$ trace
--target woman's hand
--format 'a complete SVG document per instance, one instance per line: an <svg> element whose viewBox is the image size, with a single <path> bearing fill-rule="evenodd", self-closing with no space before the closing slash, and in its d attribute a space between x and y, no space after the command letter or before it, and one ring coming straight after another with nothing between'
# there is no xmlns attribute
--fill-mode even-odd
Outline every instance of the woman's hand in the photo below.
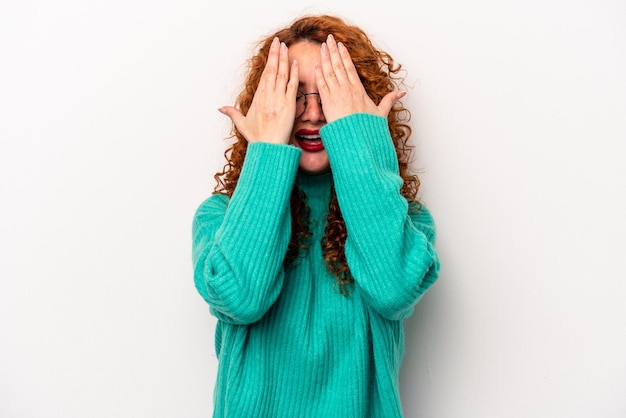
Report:
<svg viewBox="0 0 626 418"><path fill-rule="evenodd" d="M267 62L261 77L251 105L246 115L234 107L226 106L219 108L220 112L228 116L239 131L249 143L258 141L283 144L289 143L295 115L295 107L298 82L298 69L296 61L290 66L288 60L288 48L275 37L270 48Z"/></svg>
<svg viewBox="0 0 626 418"><path fill-rule="evenodd" d="M347 49L342 43L337 43L332 35L328 35L327 41L321 45L321 66L317 65L315 71L318 89L326 121L329 122L354 113L367 113L387 117L394 103L405 95L404 91L395 91L388 93L377 106L368 95L361 81Z"/></svg>

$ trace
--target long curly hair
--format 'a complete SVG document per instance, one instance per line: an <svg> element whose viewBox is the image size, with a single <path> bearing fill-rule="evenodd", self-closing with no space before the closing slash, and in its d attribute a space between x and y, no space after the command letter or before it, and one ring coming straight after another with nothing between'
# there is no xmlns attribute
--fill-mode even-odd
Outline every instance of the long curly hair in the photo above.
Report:
<svg viewBox="0 0 626 418"><path fill-rule="evenodd" d="M262 73L265 67L272 40L277 37L288 46L301 41L309 41L321 44L326 41L328 35L332 34L338 42L342 42L348 49L366 91L374 103L379 103L386 94L396 89L403 79L400 75L402 67L386 52L376 48L363 30L336 16L322 15L309 15L294 20L291 25L268 36L257 44L257 52L248 62L248 71L243 90L236 99L236 105L245 115L250 107ZM353 282L345 254L345 243L347 236L347 230L338 203L334 187L332 187L324 236L321 241L323 256L328 270L335 276L338 289L342 294L347 295ZM419 207L418 192L420 184L418 176L409 172L413 147L408 142L412 130L408 124L411 114L400 102L396 102L388 115L388 125L397 156L399 173L403 180L400 192L410 203L415 203L410 207ZM307 240L311 235L309 228L309 209L304 192L295 183L293 188L290 201L292 229L291 237L285 259L285 263L293 263L308 246ZM221 171L214 175L217 184L213 192L232 196L240 176L247 148L247 141L233 124L230 138L236 140L224 153L227 162Z"/></svg>

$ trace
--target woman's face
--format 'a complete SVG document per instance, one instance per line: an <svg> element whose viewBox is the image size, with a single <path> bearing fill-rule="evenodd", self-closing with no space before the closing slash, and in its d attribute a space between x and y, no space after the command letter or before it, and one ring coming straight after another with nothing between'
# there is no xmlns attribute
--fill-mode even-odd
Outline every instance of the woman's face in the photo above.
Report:
<svg viewBox="0 0 626 418"><path fill-rule="evenodd" d="M302 114L295 119L290 142L302 150L299 166L302 171L308 174L320 174L328 171L330 166L327 153L322 143L319 131L326 122L319 99L319 95L310 93L317 93L317 89L314 71L315 63L321 63L320 44L304 41L300 41L289 46L289 61L297 60L298 64L299 78L299 92L308 95L300 100L308 102Z"/></svg>

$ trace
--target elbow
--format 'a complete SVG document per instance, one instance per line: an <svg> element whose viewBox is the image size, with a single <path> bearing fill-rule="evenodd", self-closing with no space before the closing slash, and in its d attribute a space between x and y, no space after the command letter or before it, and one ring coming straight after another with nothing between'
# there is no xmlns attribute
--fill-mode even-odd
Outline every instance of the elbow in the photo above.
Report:
<svg viewBox="0 0 626 418"><path fill-rule="evenodd" d="M244 298L237 301L231 301L227 303L214 301L211 305L212 308L218 318L228 323L235 325L250 325L261 320L268 311L272 304L265 303L261 303L261 301L254 301Z"/></svg>
<svg viewBox="0 0 626 418"><path fill-rule="evenodd" d="M248 325L259 321L268 311L277 299L280 292L282 281L280 276L274 279L266 278L261 279L257 282L267 284L263 286L255 286L248 280L244 280L240 277L230 274L222 275L205 274L204 279L204 285L206 289L207 301L214 311L220 313L219 317L229 323L237 325Z"/></svg>
<svg viewBox="0 0 626 418"><path fill-rule="evenodd" d="M273 295L272 292L251 292L250 289L246 289L246 291L242 291L239 298L236 298L230 302L230 308L231 316L237 325L249 325L258 321L266 314L277 298L278 294Z"/></svg>
<svg viewBox="0 0 626 418"><path fill-rule="evenodd" d="M272 269L267 269L259 273L243 268L225 257L218 250L211 253L206 256L199 258L195 268L196 286L218 318L235 325L248 325L259 321L267 312L279 296L283 280L283 272Z"/></svg>
<svg viewBox="0 0 626 418"><path fill-rule="evenodd" d="M439 263L437 259L434 259L431 265L413 274L400 277L391 277L386 280L386 285L373 294L368 294L369 303L376 312L383 317L390 320L401 320L409 317L412 313L415 306L438 278L439 268ZM407 280L407 277L413 277L413 280Z"/></svg>
<svg viewBox="0 0 626 418"><path fill-rule="evenodd" d="M402 294L394 292L393 294L387 294L384 296L376 298L377 299L372 298L370 304L373 309L381 316L386 319L395 321L403 319L407 317L412 313L414 305L420 297L408 293L402 292Z"/></svg>

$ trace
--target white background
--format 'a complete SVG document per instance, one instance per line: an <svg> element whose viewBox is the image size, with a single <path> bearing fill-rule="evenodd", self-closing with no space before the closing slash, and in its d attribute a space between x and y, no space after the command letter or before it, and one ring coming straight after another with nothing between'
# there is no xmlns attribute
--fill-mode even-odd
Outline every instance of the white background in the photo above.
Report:
<svg viewBox="0 0 626 418"><path fill-rule="evenodd" d="M221 168L229 125L216 108L233 101L254 42L303 13L336 12L362 27L407 70L406 103L413 113L414 141L423 186L420 194L435 216L442 267L440 279L406 324L406 353L400 381L407 418L626 417L626 155L626 3L620 0L437 1L347 2L330 7L334 0L301 6L289 1L240 2L116 0L106 2L6 0L0 4L0 412L2 418L209 418L216 363L213 345L214 320L192 284L190 222L196 207L213 190L213 174Z"/></svg>

